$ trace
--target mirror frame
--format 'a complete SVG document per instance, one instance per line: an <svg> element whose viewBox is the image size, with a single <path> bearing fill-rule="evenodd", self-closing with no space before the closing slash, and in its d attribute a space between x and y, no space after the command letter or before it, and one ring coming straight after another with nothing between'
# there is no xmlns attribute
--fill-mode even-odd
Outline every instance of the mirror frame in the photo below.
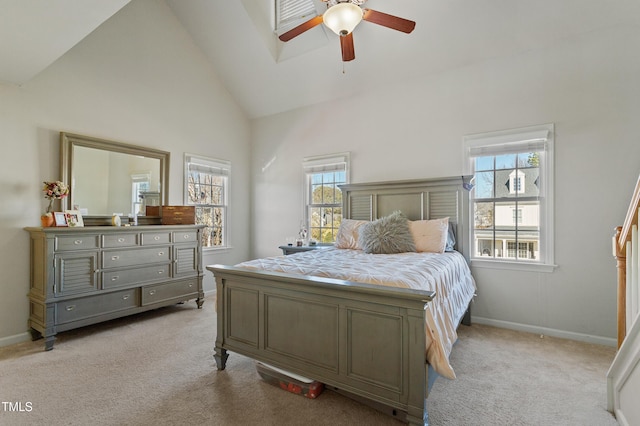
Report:
<svg viewBox="0 0 640 426"><path fill-rule="evenodd" d="M168 205L169 169L170 153L162 150L107 140L64 132L60 132L60 141L61 181L69 184L69 195L61 200L61 207L63 211L69 209L73 204L73 196L72 178L74 171L73 147L77 146L86 147L102 150L153 158L160 160L160 205ZM111 215L89 215L84 217L99 219L107 218L111 221Z"/></svg>

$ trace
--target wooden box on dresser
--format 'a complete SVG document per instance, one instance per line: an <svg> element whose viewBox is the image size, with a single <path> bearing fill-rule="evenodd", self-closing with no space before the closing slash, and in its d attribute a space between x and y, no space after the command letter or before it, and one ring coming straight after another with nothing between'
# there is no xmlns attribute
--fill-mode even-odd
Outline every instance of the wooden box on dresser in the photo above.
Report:
<svg viewBox="0 0 640 426"><path fill-rule="evenodd" d="M56 333L196 298L197 307L201 308L204 301L201 239L202 225L150 225L129 227L94 226L73 228L57 227L43 228L39 227L25 228L30 234L31 277L29 294L30 306L29 326L34 340L44 336L46 350L52 350Z"/></svg>

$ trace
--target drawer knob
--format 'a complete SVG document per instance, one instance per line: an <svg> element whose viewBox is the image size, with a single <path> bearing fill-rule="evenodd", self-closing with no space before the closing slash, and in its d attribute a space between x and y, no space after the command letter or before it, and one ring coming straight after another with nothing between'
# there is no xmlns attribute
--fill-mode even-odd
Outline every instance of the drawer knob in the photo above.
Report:
<svg viewBox="0 0 640 426"><path fill-rule="evenodd" d="M150 290L149 293L150 296L155 295L156 291L157 290Z"/></svg>
<svg viewBox="0 0 640 426"><path fill-rule="evenodd" d="M122 299L125 300L129 299L130 295L128 294L124 294L126 295L123 295Z"/></svg>
<svg viewBox="0 0 640 426"><path fill-rule="evenodd" d="M160 237L159 236L155 236L154 239L155 241L159 241L160 239Z"/></svg>
<svg viewBox="0 0 640 426"><path fill-rule="evenodd" d="M77 245L81 245L83 241L80 239L78 239L74 241L74 244Z"/></svg>
<svg viewBox="0 0 640 426"><path fill-rule="evenodd" d="M113 276L111 279L111 281L117 281L119 278L119 276Z"/></svg>
<svg viewBox="0 0 640 426"><path fill-rule="evenodd" d="M69 305L65 307L65 310L68 311L73 311L75 309L75 305Z"/></svg>
<svg viewBox="0 0 640 426"><path fill-rule="evenodd" d="M116 240L120 243L124 243L125 242L125 238L121 237Z"/></svg>
<svg viewBox="0 0 640 426"><path fill-rule="evenodd" d="M119 256L112 256L111 260L112 260L114 261L119 259Z"/></svg>
<svg viewBox="0 0 640 426"><path fill-rule="evenodd" d="M158 256L163 256L164 254L164 252L158 252Z"/></svg>
<svg viewBox="0 0 640 426"><path fill-rule="evenodd" d="M185 234L184 237L184 239L189 239L190 237L190 235L189 234Z"/></svg>
<svg viewBox="0 0 640 426"><path fill-rule="evenodd" d="M193 287L193 283L189 283L188 286L189 288Z"/></svg>
<svg viewBox="0 0 640 426"><path fill-rule="evenodd" d="M164 271L162 270L158 270L158 274L160 274L160 275L164 273Z"/></svg>

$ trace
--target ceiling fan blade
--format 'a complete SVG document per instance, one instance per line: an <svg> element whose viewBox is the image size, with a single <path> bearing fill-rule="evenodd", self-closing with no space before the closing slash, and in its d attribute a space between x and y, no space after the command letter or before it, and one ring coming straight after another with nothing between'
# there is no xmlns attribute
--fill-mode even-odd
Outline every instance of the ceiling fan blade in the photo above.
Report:
<svg viewBox="0 0 640 426"><path fill-rule="evenodd" d="M340 41L342 53L342 58L343 62L347 62L355 59L355 55L353 39L353 34L352 32L344 36L340 36Z"/></svg>
<svg viewBox="0 0 640 426"><path fill-rule="evenodd" d="M370 22L396 30L406 33L411 33L415 27L416 23L412 21L384 13L369 9L364 9L364 14L363 19Z"/></svg>
<svg viewBox="0 0 640 426"><path fill-rule="evenodd" d="M284 42L286 42L311 29L315 27L323 22L323 16L319 15L284 33L279 36L279 39Z"/></svg>

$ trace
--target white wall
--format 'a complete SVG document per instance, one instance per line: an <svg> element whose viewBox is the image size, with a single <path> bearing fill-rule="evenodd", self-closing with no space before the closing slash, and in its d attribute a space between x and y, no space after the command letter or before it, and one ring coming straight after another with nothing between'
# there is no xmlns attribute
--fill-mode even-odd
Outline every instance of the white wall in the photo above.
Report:
<svg viewBox="0 0 640 426"><path fill-rule="evenodd" d="M394 87L380 88L340 101L292 111L252 122L252 189L253 257L278 254L277 246L283 243L286 236L295 234L302 215L302 157L351 150L351 182L360 182L458 175L462 173L462 135L550 123L556 123L555 175L555 248L557 268L553 273L517 272L472 268L478 284L478 296L472 310L476 321L610 344L616 336L616 274L610 246L614 228L623 221L627 205L640 170L640 55L640 28L622 27L593 33L513 57L493 60L439 75L426 75L414 81L400 81Z"/></svg>
<svg viewBox="0 0 640 426"><path fill-rule="evenodd" d="M34 79L20 87L0 85L0 143L3 153L0 157L0 178L4 188L0 212L0 289L0 346L24 339L27 335L29 275L29 236L23 227L39 225L39 216L47 208L41 189L43 180L59 179L59 132L64 131L161 149L171 152L169 200L171 204L183 204L183 154L187 152L230 160L232 164L230 203L230 239L233 249L204 255L204 264L240 262L248 257L249 189L249 149L250 127L246 117L222 85L214 71L163 1L137 0L129 4ZM205 290L214 289L211 273L205 272Z"/></svg>

